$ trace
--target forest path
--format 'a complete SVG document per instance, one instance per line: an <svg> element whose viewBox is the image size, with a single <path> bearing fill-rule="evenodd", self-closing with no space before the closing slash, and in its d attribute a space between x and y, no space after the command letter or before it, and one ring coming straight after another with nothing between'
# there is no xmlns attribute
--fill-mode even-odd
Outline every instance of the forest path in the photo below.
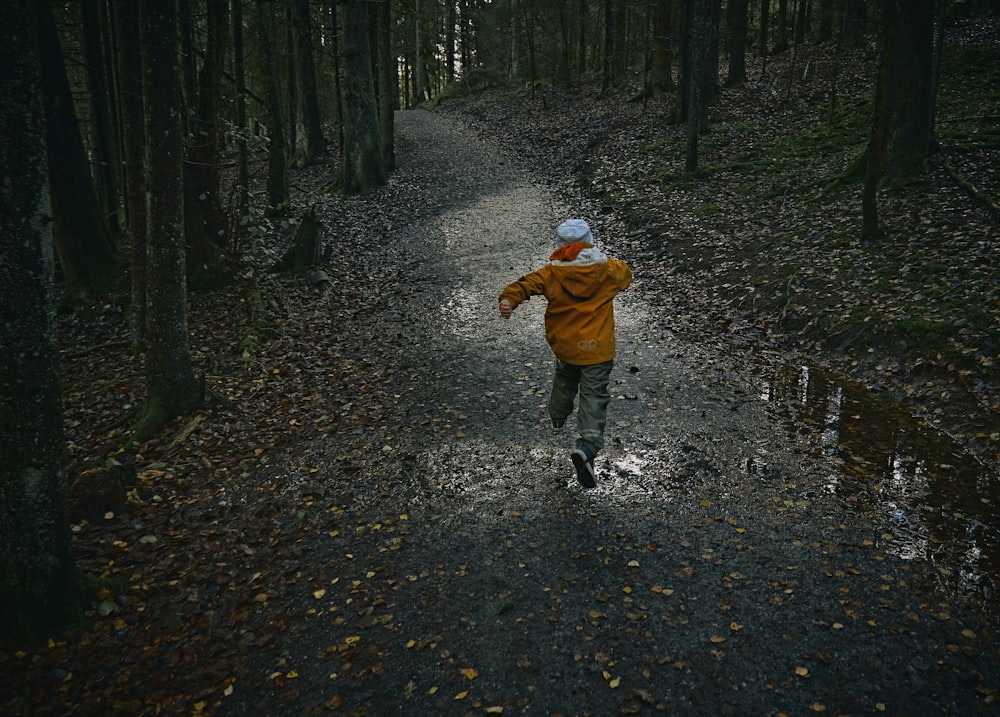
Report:
<svg viewBox="0 0 1000 717"><path fill-rule="evenodd" d="M321 515L310 514L277 609L275 641L255 651L226 706L227 713L464 714L808 714L971 714L989 709L999 674L993 633L974 606L960 607L938 588L923 563L902 558L886 524L852 509L850 496L838 492L839 465L789 432L763 396L768 390L740 358L674 334L648 288L670 277L644 275L642 262L630 255L625 225L581 197L533 178L496 148L447 115L415 110L397 114L398 169L391 180L411 201L389 208L387 243L360 260L392 265L365 299L368 322L358 339L370 347L370 391L377 393L378 429L347 432L293 450L276 469L307 505L322 504ZM613 376L606 451L598 458L598 487L587 492L576 484L568 458L574 427L553 435L544 410L553 362L542 329L543 300L527 302L505 323L495 309L503 285L547 261L555 225L571 215L590 219L599 245L636 268L636 283L617 300L619 356ZM321 466L302 476L301 464Z"/></svg>

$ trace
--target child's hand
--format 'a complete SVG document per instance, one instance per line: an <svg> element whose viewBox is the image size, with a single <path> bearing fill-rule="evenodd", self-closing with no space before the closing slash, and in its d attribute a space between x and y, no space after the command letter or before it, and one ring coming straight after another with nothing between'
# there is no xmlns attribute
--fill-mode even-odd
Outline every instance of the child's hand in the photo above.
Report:
<svg viewBox="0 0 1000 717"><path fill-rule="evenodd" d="M504 319L509 319L511 315L512 311L512 307L509 301L505 300L501 300L499 305L499 309L501 314Z"/></svg>

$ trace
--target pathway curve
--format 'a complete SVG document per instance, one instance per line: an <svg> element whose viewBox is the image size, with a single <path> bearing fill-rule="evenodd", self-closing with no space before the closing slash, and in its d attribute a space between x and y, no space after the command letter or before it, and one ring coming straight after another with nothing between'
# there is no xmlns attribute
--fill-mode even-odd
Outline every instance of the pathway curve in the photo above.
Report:
<svg viewBox="0 0 1000 717"><path fill-rule="evenodd" d="M736 358L674 334L648 288L668 277L645 275L616 216L532 177L502 153L446 115L417 111L397 115L399 167L391 182L407 189L411 204L387 209L390 237L365 260L393 262L392 279L370 297L373 390L382 394L380 430L304 448L323 471L302 480L302 493L323 501L325 518L301 541L300 564L291 569L278 639L280 660L249 658L254 676L229 699L233 714L273 713L610 715L615 714L975 714L995 708L999 673L992 630L973 606L963 607L939 591L924 563L906 560L892 548L891 528L861 515L835 490L839 467L790 435L762 398L760 381ZM506 283L545 262L559 221L579 214L591 221L598 244L636 268L636 283L618 299L619 353L613 378L606 451L598 458L598 488L587 492L576 484L568 457L574 435L551 433L544 410L553 362L542 333L543 300L531 300L504 323L496 311L496 296Z"/></svg>

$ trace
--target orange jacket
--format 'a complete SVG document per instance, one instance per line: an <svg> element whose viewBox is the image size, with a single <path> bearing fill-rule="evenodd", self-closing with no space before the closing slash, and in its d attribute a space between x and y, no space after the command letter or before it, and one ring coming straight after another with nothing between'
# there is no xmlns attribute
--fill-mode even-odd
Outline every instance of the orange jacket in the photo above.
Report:
<svg viewBox="0 0 1000 717"><path fill-rule="evenodd" d="M514 307L536 295L544 295L548 302L545 319L547 341L558 359L566 363L578 365L590 365L613 360L615 356L615 326L613 306L613 298L632 283L632 271L625 262L608 258L598 249L586 245L572 261L554 259L544 266L507 286L500 295L500 300L507 300Z"/></svg>

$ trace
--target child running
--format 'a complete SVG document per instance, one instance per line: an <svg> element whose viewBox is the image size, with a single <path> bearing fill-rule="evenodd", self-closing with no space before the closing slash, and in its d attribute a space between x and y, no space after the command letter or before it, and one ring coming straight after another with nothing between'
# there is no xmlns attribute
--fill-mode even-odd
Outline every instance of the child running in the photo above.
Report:
<svg viewBox="0 0 1000 717"><path fill-rule="evenodd" d="M544 295L548 301L545 316L546 338L556 358L556 367L548 409L554 430L562 429L579 393L576 448L569 454L580 484L589 489L596 486L594 459L605 443L603 438L610 395L608 387L616 351L613 298L632 283L632 271L624 261L609 258L596 246L588 223L582 219L568 219L557 227L559 246L546 265L508 285L500 295L499 313L507 320L519 304L537 295Z"/></svg>

